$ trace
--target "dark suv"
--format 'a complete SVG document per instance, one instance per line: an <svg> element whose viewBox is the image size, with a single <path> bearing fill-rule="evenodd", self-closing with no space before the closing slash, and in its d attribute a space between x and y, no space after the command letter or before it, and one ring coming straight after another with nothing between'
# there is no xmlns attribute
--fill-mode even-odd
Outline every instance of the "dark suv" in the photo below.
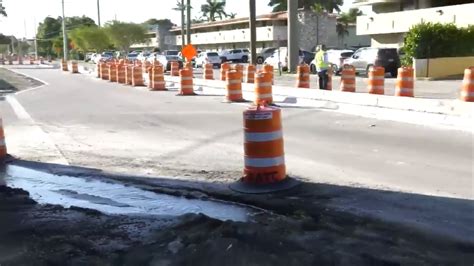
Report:
<svg viewBox="0 0 474 266"><path fill-rule="evenodd" d="M385 68L385 73L390 73L392 77L397 77L397 71L400 66L400 59L396 48L375 48L369 47L367 48L361 48L356 51L351 57L344 60L344 64L349 64L354 66L357 73L362 73L367 74L370 67L373 66L381 66Z"/></svg>

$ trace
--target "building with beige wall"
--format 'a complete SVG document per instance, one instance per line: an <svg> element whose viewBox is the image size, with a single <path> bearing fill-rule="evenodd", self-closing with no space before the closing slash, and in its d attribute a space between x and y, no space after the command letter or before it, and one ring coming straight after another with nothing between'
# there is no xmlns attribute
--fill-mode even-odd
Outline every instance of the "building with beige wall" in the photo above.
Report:
<svg viewBox="0 0 474 266"><path fill-rule="evenodd" d="M469 25L474 25L474 4L472 0L354 0L354 7L367 6L371 6L373 14L362 15L357 18L357 35L367 36L371 36L371 46L378 47L394 47L398 48L403 45L404 37L411 27L422 22L428 22L453 23L459 27L466 27Z"/></svg>
<svg viewBox="0 0 474 266"><path fill-rule="evenodd" d="M205 23L193 24L191 28L191 43L201 50L216 50L242 48L249 48L250 37L249 18L236 18L225 20ZM329 47L337 48L338 47L343 48L344 42L341 43L336 31L337 15L324 13L318 16L312 11L300 9L298 12L299 33L300 37L299 44L300 48L304 50L313 51L315 47L318 43L325 44ZM256 20L257 32L257 51L267 47L283 47L287 46L288 35L287 34L287 23L288 17L286 11L257 16ZM166 37L165 44L179 48L181 45L181 27L175 27L170 30L170 35ZM359 44L360 42L355 35L355 30L350 34L345 36L346 43L349 47L354 43ZM367 37L364 39L371 39Z"/></svg>

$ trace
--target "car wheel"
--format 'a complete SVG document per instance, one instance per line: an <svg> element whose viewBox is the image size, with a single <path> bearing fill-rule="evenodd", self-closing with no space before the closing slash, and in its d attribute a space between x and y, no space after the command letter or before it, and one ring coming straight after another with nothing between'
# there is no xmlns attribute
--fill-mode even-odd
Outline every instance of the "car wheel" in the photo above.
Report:
<svg viewBox="0 0 474 266"><path fill-rule="evenodd" d="M241 61L243 62L241 63L247 63L248 61L248 56L243 56Z"/></svg>
<svg viewBox="0 0 474 266"><path fill-rule="evenodd" d="M398 75L398 70L396 69L392 69L390 72L392 78L396 78Z"/></svg>
<svg viewBox="0 0 474 266"><path fill-rule="evenodd" d="M264 62L264 61L263 57L258 57L256 62L258 63L256 64L263 64Z"/></svg>
<svg viewBox="0 0 474 266"><path fill-rule="evenodd" d="M365 75L367 78L371 67L373 67L373 65L368 65L366 68Z"/></svg>

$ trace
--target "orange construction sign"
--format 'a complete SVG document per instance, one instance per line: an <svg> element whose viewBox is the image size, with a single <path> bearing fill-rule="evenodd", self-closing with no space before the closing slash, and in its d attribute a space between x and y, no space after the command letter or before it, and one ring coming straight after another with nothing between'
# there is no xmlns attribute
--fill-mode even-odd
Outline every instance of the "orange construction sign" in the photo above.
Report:
<svg viewBox="0 0 474 266"><path fill-rule="evenodd" d="M192 58L196 56L197 55L197 51L196 50L193 46L192 44L188 44L183 48L181 52L182 54L187 60L189 63L192 59Z"/></svg>

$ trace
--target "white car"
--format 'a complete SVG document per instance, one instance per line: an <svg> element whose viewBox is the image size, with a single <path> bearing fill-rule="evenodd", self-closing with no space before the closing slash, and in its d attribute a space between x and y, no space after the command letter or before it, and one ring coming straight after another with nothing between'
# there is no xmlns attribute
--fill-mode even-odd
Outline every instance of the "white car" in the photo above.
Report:
<svg viewBox="0 0 474 266"><path fill-rule="evenodd" d="M142 62L143 63L145 62L147 58L150 54L149 52L142 52L140 53L139 53L136 59Z"/></svg>
<svg viewBox="0 0 474 266"><path fill-rule="evenodd" d="M248 49L232 49L230 50L225 50L221 51L219 55L221 59L221 62L231 61L232 62L240 62L247 63L250 56L250 53Z"/></svg>
<svg viewBox="0 0 474 266"><path fill-rule="evenodd" d="M275 50L273 54L265 59L264 63L267 64L272 65L276 70L280 65L282 69L285 72L288 68L288 52L287 47L279 47L281 48ZM300 49L299 54L298 63L300 64L304 62L304 57L302 52Z"/></svg>
<svg viewBox="0 0 474 266"><path fill-rule="evenodd" d="M201 67L201 68L206 64L208 63L213 65L213 67L217 67L219 68L221 64L221 60L218 53L216 52L203 52L199 53L195 60L196 67Z"/></svg>

